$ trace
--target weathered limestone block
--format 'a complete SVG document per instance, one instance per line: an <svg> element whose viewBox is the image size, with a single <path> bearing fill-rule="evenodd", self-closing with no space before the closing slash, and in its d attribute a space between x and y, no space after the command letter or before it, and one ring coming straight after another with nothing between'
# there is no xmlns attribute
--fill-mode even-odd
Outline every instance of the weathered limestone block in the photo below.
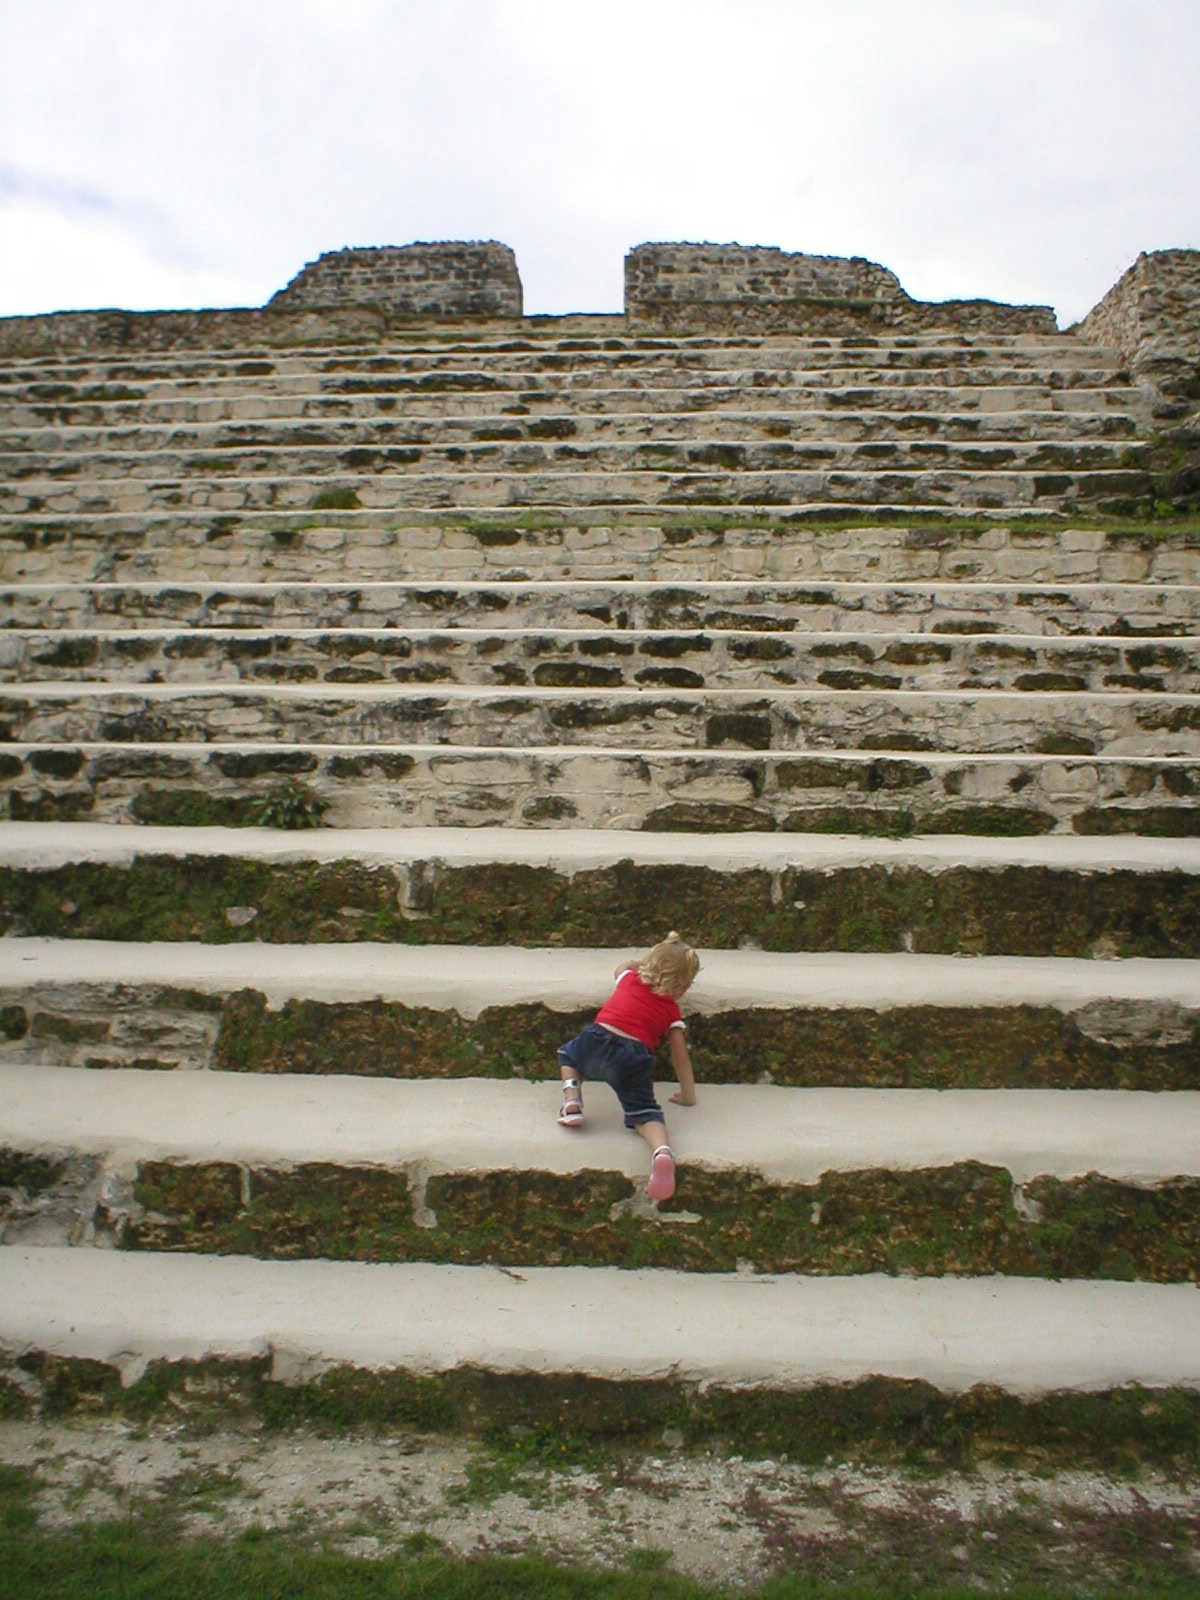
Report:
<svg viewBox="0 0 1200 1600"><path fill-rule="evenodd" d="M373 305L407 315L443 317L521 317L523 292L512 248L493 241L422 243L327 252L308 265L268 303L273 310L348 305Z"/></svg>

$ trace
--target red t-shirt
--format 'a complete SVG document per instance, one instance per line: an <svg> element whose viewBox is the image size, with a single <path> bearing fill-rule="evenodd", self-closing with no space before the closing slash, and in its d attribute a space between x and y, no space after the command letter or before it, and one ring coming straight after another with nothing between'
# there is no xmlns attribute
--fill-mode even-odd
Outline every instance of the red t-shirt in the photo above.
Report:
<svg viewBox="0 0 1200 1600"><path fill-rule="evenodd" d="M638 1039L654 1050L671 1027L684 1028L678 1003L671 996L659 994L644 983L636 971L631 968L621 973L611 996L595 1017L596 1022Z"/></svg>

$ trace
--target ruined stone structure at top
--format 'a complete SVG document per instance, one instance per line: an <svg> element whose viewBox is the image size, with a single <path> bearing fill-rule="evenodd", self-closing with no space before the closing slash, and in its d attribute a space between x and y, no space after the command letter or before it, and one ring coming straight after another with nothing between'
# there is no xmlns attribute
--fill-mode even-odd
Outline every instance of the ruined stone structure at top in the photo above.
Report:
<svg viewBox="0 0 1200 1600"><path fill-rule="evenodd" d="M304 267L286 287L273 296L269 304L272 309L307 309L348 304L367 304L405 315L485 318L522 316L522 289L514 253L507 245L493 241L418 243L397 247L350 248L326 253Z"/></svg>
<svg viewBox="0 0 1200 1600"><path fill-rule="evenodd" d="M681 332L717 326L762 330L837 334L876 329L962 328L981 332L1054 334L1058 328L1049 306L1010 306L984 300L920 302L906 294L894 272L863 258L822 256L734 244L646 243L631 250L625 260L625 310L631 321Z"/></svg>

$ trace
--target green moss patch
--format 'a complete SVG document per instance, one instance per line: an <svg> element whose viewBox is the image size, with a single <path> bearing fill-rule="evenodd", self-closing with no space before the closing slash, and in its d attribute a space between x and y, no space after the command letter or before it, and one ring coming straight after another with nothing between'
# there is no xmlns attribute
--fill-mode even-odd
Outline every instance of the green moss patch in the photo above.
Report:
<svg viewBox="0 0 1200 1600"><path fill-rule="evenodd" d="M962 1088L1107 1088L1176 1089L1200 1087L1200 1016L1180 1016L1179 1029L1156 1041L1107 1043L1084 1032L1079 1021L1051 1008L914 1006L889 1010L804 1008L737 1010L689 1019L689 1037L700 1081L811 1086ZM556 1076L555 1049L592 1017L595 1008L562 1014L538 1005L489 1008L472 1022L454 1013L384 1002L334 1003L294 1000L273 1011L260 993L247 989L227 999L212 1064L220 1070L325 1073L415 1078Z"/></svg>
<svg viewBox="0 0 1200 1600"><path fill-rule="evenodd" d="M373 1261L414 1259L415 1226L408 1183L403 1174L311 1164L293 1170L241 1169L231 1162L184 1166L159 1161L141 1165L134 1195L147 1214L125 1230L124 1244L133 1249L175 1249L279 1258L322 1258Z"/></svg>
<svg viewBox="0 0 1200 1600"><path fill-rule="evenodd" d="M732 948L748 943L773 951L858 951L1079 956L1200 956L1200 877L1179 872L1078 873L1033 867L929 871L871 866L845 869L719 872L699 866L618 864L568 875L548 867L499 863L457 868L418 863L401 871L351 862L286 864L232 858L142 858L128 865L80 863L46 871L0 870L0 932L30 936L206 942L348 942L636 946L644 939L644 905L671 904L673 920L701 947Z"/></svg>
<svg viewBox="0 0 1200 1600"><path fill-rule="evenodd" d="M146 1214L124 1230L125 1247L383 1262L424 1261L513 1266L600 1265L728 1272L747 1262L759 1271L841 1275L877 1272L936 1276L993 1274L1183 1282L1200 1281L1200 1179L1179 1178L1149 1190L1094 1176L1068 1181L1045 1177L1030 1185L1019 1211L1007 1171L970 1162L930 1170L829 1172L812 1184L776 1184L749 1174L682 1168L676 1198L656 1216L637 1215L624 1205L640 1187L622 1174L586 1171L564 1175L506 1171L436 1176L426 1186L422 1226L417 1224L405 1174L313 1164L286 1170L150 1162L140 1166L134 1197Z"/></svg>
<svg viewBox="0 0 1200 1600"><path fill-rule="evenodd" d="M292 1001L273 1011L257 991L241 991L227 1000L212 1064L218 1070L329 1073L408 1078L500 1077L556 1075L555 1050L593 1016L595 1009L562 1015L537 1005L488 1009L472 1022L455 1013L378 1001L354 1004Z"/></svg>

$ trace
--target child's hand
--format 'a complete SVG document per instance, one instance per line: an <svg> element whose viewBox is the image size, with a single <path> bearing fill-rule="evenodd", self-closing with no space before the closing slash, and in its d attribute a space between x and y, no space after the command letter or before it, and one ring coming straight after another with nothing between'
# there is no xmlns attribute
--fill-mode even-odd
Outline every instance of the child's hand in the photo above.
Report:
<svg viewBox="0 0 1200 1600"><path fill-rule="evenodd" d="M670 1096L670 1101L675 1104L683 1106L694 1106L696 1102L695 1094L686 1094L681 1090Z"/></svg>

